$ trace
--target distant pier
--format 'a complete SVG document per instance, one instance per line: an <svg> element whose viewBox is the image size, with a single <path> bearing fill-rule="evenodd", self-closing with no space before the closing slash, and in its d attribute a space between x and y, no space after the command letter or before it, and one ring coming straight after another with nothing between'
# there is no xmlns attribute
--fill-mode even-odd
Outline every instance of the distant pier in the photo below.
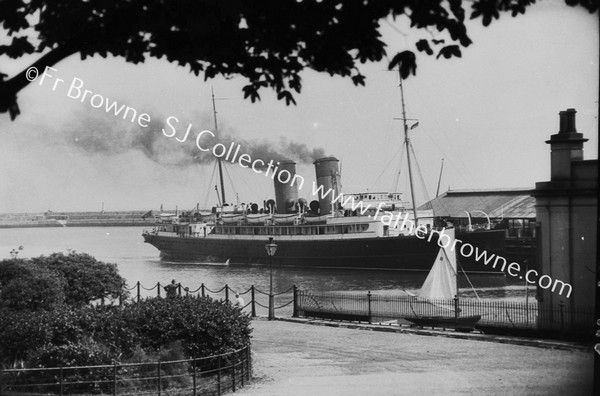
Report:
<svg viewBox="0 0 600 396"><path fill-rule="evenodd" d="M126 226L150 226L154 224L154 216L153 211L106 211L100 212L97 211L93 212L56 212L34 213L10 213L0 214L0 228L30 228L53 227L103 227Z"/></svg>

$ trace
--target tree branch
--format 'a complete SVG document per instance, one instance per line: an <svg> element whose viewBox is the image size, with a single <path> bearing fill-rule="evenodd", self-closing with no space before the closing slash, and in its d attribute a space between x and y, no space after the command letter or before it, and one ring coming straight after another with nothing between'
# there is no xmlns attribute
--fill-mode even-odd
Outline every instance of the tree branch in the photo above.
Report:
<svg viewBox="0 0 600 396"><path fill-rule="evenodd" d="M65 46L55 48L41 57L27 68L8 80L4 81L4 75L0 73L0 113L10 112L11 121L20 113L17 101L17 93L27 86L31 82L27 78L27 72L30 68L34 67L41 73L45 70L47 66L52 66L77 52L75 48Z"/></svg>

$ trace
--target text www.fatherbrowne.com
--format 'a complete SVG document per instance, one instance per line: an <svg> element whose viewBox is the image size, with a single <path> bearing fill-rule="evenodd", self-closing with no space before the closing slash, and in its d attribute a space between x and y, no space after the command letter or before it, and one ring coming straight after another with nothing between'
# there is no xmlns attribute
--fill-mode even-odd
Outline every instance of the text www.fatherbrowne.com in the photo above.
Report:
<svg viewBox="0 0 600 396"><path fill-rule="evenodd" d="M481 262L486 266L493 262L492 267L520 279L524 278L528 284L537 284L543 289L551 289L553 293L560 285L559 296L566 290L566 298L570 297L572 285L546 275L539 276L538 272L533 269L527 270L524 275L520 275L521 267L519 263L513 262L509 264L505 258L488 252L458 239L453 240L444 233L445 229L428 231L424 225L414 226L414 222L408 218L408 213L404 213L400 229L408 228L408 234L431 242L434 233L439 235L437 242L440 247L448 248L451 244L451 249L453 253L460 243L459 253L464 257L468 258L474 255L477 262ZM122 119L130 118L131 123L135 122L142 127L149 127L150 115L146 113L139 114L136 110L128 106L118 106L117 102L104 97L89 90L83 90L84 82L74 76L68 89L67 97L84 102L87 95L91 106L95 108L105 108L107 113L114 111L114 115L118 117L123 110ZM267 164L258 158L254 160L247 154L241 154L238 161L241 167L251 167L257 173L262 173L262 168L268 165L265 176L273 169L270 178L277 177L279 182L295 184L301 189L305 179L298 175L292 175L287 171L278 171L277 166L271 161ZM365 207L362 201L355 202L353 195L345 198L343 192L335 196L334 190L324 191L323 185L317 186L313 183L313 194L326 198L330 193L333 205L337 202L345 207L351 206L351 211L359 211L362 216L371 209L368 203ZM45 81L55 80L51 89L55 91L65 80L53 76L50 72L58 72L54 68L46 67L41 76L39 85L43 85ZM212 153L218 158L223 157L227 151L226 161L234 147L233 142L228 151L223 144L218 143L213 146ZM175 136L176 131L171 122L178 122L176 117L171 116L166 120L173 132L169 133L163 129L163 134L168 137ZM38 78L39 72L36 67L31 67L27 70L26 77L30 82ZM204 151L210 150L199 145L204 133L216 137L211 131L204 130L197 134L196 143L199 150ZM391 226L393 215L388 211L379 219L384 225ZM191 129L190 123L183 139L175 138L180 142L186 142ZM373 219L377 219L384 203L379 203ZM238 145L231 162L235 161L240 147ZM393 226L397 227L401 219L398 214ZM497 268L500 262L501 266Z"/></svg>
<svg viewBox="0 0 600 396"><path fill-rule="evenodd" d="M414 235L420 239L426 239L429 243L434 238L434 234L438 234L437 245L446 249L449 248L453 253L457 249L460 255L466 258L474 257L476 262L481 263L487 266L491 264L491 268L504 272L513 277L524 278L528 284L536 284L543 289L551 289L554 293L559 286L558 294L561 295L565 292L568 299L572 291L572 286L558 279L554 279L547 275L539 276L539 273L534 269L527 270L523 275L521 271L521 265L516 262L509 263L504 257L495 254L491 254L485 250L456 238L453 239L445 233L445 228L438 230L430 230L428 233L426 228L420 225L415 228L413 222L407 218L408 214L405 214L401 227L404 227L408 223L409 232L412 233L414 227ZM458 249L457 245L461 246Z"/></svg>
<svg viewBox="0 0 600 396"><path fill-rule="evenodd" d="M475 261L486 266L490 265L494 269L504 272L510 276L525 280L529 284L536 284L543 289L548 289L561 295L565 292L568 299L572 292L572 287L569 283L544 275L540 276L536 269L527 269L523 275L520 263L514 262L508 262L505 258L458 239L453 239L445 233L446 229L436 230L429 230L422 224L415 226L414 221L408 218L409 213L405 211L403 219L399 214L394 218L390 212L386 212L386 216L379 217L382 207L386 203L378 203L373 219L378 219L387 226L398 226L402 229L407 228L409 235L414 235L420 239L426 239L430 243L437 233L437 245L446 249L450 248L452 252L458 251L460 255L466 258L474 257ZM325 192L323 187L315 184L313 188L313 194L327 197L330 193L333 203L339 202L344 207L350 206L352 211L359 210L363 215L371 209L371 204L363 205L362 201L355 202L353 195L345 197L342 193L336 196L332 190Z"/></svg>

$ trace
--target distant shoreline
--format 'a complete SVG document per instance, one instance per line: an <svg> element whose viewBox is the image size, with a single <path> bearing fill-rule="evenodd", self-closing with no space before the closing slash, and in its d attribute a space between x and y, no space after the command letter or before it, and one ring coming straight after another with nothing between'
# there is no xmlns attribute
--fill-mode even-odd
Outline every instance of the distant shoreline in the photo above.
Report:
<svg viewBox="0 0 600 396"><path fill-rule="evenodd" d="M100 212L53 212L49 211L44 213L10 213L0 214L0 229L13 228L35 228L58 227L74 227L133 226L154 226L154 216L153 211L122 211Z"/></svg>

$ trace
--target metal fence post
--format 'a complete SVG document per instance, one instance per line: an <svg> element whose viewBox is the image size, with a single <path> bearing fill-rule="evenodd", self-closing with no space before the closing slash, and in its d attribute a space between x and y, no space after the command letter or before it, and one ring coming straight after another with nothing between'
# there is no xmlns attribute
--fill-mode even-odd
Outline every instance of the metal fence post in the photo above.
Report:
<svg viewBox="0 0 600 396"><path fill-rule="evenodd" d="M157 377L158 383L158 396L162 395L161 394L162 387L161 368L161 363L159 360L157 363L158 373Z"/></svg>
<svg viewBox="0 0 600 396"><path fill-rule="evenodd" d="M60 369L59 386L59 395L62 396L63 396L64 392L64 386L63 382L64 382L63 378L64 376L63 372L63 368L61 365Z"/></svg>
<svg viewBox="0 0 600 396"><path fill-rule="evenodd" d="M221 356L219 355L217 359L218 368L217 373L217 378L218 382L217 393L218 396L221 396Z"/></svg>
<svg viewBox="0 0 600 396"><path fill-rule="evenodd" d="M181 293L182 289L181 283L178 283L178 296L181 297Z"/></svg>
<svg viewBox="0 0 600 396"><path fill-rule="evenodd" d="M204 297L205 297L205 286L203 282L201 285L201 296Z"/></svg>
<svg viewBox="0 0 600 396"><path fill-rule="evenodd" d="M256 317L256 313L255 298L255 288L253 284L251 287L251 315L252 317Z"/></svg>
<svg viewBox="0 0 600 396"><path fill-rule="evenodd" d="M246 353L247 365L247 371L248 379L249 381L252 375L252 362L251 357L252 359L251 353L251 349L250 345L247 345L246 348Z"/></svg>
<svg viewBox="0 0 600 396"><path fill-rule="evenodd" d="M157 295L160 299L161 296L160 291L161 287L160 282L157 282Z"/></svg>
<svg viewBox="0 0 600 396"><path fill-rule="evenodd" d="M225 301L228 302L229 302L229 287L226 283L225 288Z"/></svg>
<svg viewBox="0 0 600 396"><path fill-rule="evenodd" d="M236 390L235 385L236 387L235 370L235 356L232 356L231 370L232 384L232 389L234 393Z"/></svg>
<svg viewBox="0 0 600 396"><path fill-rule="evenodd" d="M243 349L242 351L240 351L238 356L237 357L238 360L240 364L241 376L241 385L243 388L245 379L244 376L244 361L243 356L245 356L245 353Z"/></svg>
<svg viewBox="0 0 600 396"><path fill-rule="evenodd" d="M562 300L559 302L560 316L560 330L561 336L563 335L564 331L564 303Z"/></svg>
<svg viewBox="0 0 600 396"><path fill-rule="evenodd" d="M455 314L455 318L458 318L460 314L459 315L460 310L459 305L459 301L458 296L455 296L454 298ZM508 313L508 310L507 311Z"/></svg>
<svg viewBox="0 0 600 396"><path fill-rule="evenodd" d="M196 396L197 394L197 362L196 358L194 358L193 363L193 396Z"/></svg>
<svg viewBox="0 0 600 396"><path fill-rule="evenodd" d="M117 393L116 388L117 390L117 364L118 363L114 362L113 371L113 396L115 396Z"/></svg>
<svg viewBox="0 0 600 396"><path fill-rule="evenodd" d="M293 285L293 317L298 317L298 290L296 285Z"/></svg>
<svg viewBox="0 0 600 396"><path fill-rule="evenodd" d="M367 295L368 297L368 321L370 325L372 322L372 317L371 302L371 298L372 296L370 291L369 290Z"/></svg>
<svg viewBox="0 0 600 396"><path fill-rule="evenodd" d="M139 281L138 281L136 286L137 290L137 300L139 303L141 296L141 285Z"/></svg>

